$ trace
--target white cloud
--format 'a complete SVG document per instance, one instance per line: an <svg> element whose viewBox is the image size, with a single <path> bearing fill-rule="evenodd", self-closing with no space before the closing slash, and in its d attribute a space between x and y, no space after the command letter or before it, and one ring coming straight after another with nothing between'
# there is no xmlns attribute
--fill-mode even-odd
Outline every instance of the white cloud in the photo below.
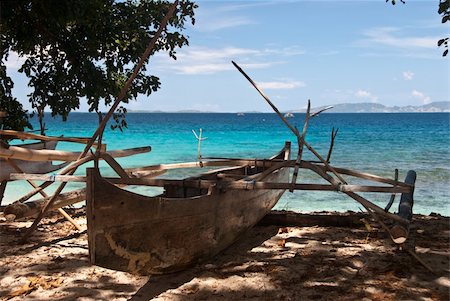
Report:
<svg viewBox="0 0 450 301"><path fill-rule="evenodd" d="M405 71L402 73L404 80L412 80L415 74L413 72L409 71Z"/></svg>
<svg viewBox="0 0 450 301"><path fill-rule="evenodd" d="M156 54L158 70L171 70L181 74L212 74L235 69L230 61L236 60L239 65L247 69L260 69L267 68L274 65L284 63L280 60L273 61L277 56L272 53L277 52L282 53L282 50L273 49L273 52L268 52L267 49L262 50L254 49L233 47L215 48L193 46L180 50L177 54L177 60L175 61L167 57L167 55L161 54ZM283 57L283 54L277 57Z"/></svg>
<svg viewBox="0 0 450 301"><path fill-rule="evenodd" d="M203 27L201 23L199 26L199 31L206 32L212 32L224 29L242 26L242 25L246 25L257 24L256 22L248 18L244 17L236 16L237 17L220 18L216 18L207 23L208 25Z"/></svg>
<svg viewBox="0 0 450 301"><path fill-rule="evenodd" d="M247 16L240 10L233 6L212 6L200 5L196 12L196 25L192 29L202 32L214 32L222 30L241 26L246 25L253 25L258 23L251 18L252 17Z"/></svg>
<svg viewBox="0 0 450 301"><path fill-rule="evenodd" d="M289 56L293 56L305 54L305 51L299 48L301 47L297 46L289 46L291 47L286 47L279 49L269 48L265 49L262 53L262 55L274 55Z"/></svg>
<svg viewBox="0 0 450 301"><path fill-rule="evenodd" d="M378 99L378 97L365 90L359 90L354 93L354 94L357 98L368 99L372 102L376 102Z"/></svg>
<svg viewBox="0 0 450 301"><path fill-rule="evenodd" d="M394 47L399 48L420 48L433 49L437 48L436 43L439 37L435 36L405 36L401 29L402 28L390 27L378 27L365 31L364 34L366 38L357 42L357 44L366 46L381 45Z"/></svg>
<svg viewBox="0 0 450 301"><path fill-rule="evenodd" d="M299 81L288 80L286 81L282 81L262 82L258 82L258 86L262 89L293 89L299 87L304 87L306 83Z"/></svg>
<svg viewBox="0 0 450 301"><path fill-rule="evenodd" d="M414 89L411 93L411 96L420 100L424 103L422 104L427 104L431 103L431 98L423 93L419 91L415 90Z"/></svg>
<svg viewBox="0 0 450 301"><path fill-rule="evenodd" d="M10 51L8 57L8 58L4 63L7 68L10 69L16 70L20 68L27 58L24 56L19 56L16 52Z"/></svg>

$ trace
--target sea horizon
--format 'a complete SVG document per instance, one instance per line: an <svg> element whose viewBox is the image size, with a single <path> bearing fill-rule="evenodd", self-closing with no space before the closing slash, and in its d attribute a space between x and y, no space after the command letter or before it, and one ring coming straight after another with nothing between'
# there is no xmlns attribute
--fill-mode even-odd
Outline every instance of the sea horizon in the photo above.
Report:
<svg viewBox="0 0 450 301"><path fill-rule="evenodd" d="M330 112L311 119L306 140L324 157L328 151L331 128L339 128L331 161L331 165L393 178L395 168L399 169L399 179L403 180L408 170L417 170L414 212L424 214L436 213L450 217L450 193L448 188L450 181L450 113L334 113ZM297 151L295 137L274 113L250 113L240 117L235 113L145 113L135 112L127 116L128 128L121 132L107 128L103 139L109 150L145 146L152 146L152 151L148 153L119 159L123 167L135 167L154 164L193 161L197 161L197 142L192 132L202 128L204 137L209 138L202 142L202 156L207 157L226 157L267 158L282 148L284 141L292 141L294 157ZM362 206L341 193L317 191L313 192L297 191L293 193L286 192L274 209L286 209L301 212L363 210ZM66 123L57 118L46 118L47 135L84 136L90 137L99 123L95 113L73 112ZM16 181L8 184L2 205L10 203L30 190L28 184ZM365 194L369 199L384 208L390 198L389 194ZM205 170L181 170L168 173L161 177L182 178L186 176L200 173ZM295 126L302 128L305 114L299 113L288 120ZM161 189L145 187L132 188L136 192L152 195L159 193ZM77 151L81 150L83 146L60 142L57 149ZM319 180L306 172L299 175L299 182L310 183ZM304 160L315 160L314 156L305 150ZM398 205L399 195L390 211L395 212ZM68 189L80 187L80 184L71 184ZM102 171L106 174L112 173L103 166ZM84 167L76 173L84 174ZM31 122L37 126L35 117Z"/></svg>

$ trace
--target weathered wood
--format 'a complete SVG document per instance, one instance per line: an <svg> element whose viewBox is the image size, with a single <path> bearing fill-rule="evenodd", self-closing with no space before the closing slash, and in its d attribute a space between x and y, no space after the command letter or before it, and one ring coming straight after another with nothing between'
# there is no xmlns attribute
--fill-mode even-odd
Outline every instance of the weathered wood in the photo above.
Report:
<svg viewBox="0 0 450 301"><path fill-rule="evenodd" d="M413 210L414 201L413 199L414 189L412 189L408 192L402 193L400 201L397 215L402 218L411 222L413 214L412 208ZM392 238L395 243L400 244L405 243L409 235L409 225L395 224L390 230ZM412 170L409 170L405 179L405 183L411 185L415 185L416 177L416 172Z"/></svg>
<svg viewBox="0 0 450 301"><path fill-rule="evenodd" d="M363 197L353 192L345 191L343 192L362 205L368 210L369 209L378 214L385 217L403 224L409 224L409 221L402 218L396 215L386 212L378 206L372 203ZM338 187L340 184L333 178L324 171L320 166L306 162L304 162L307 168L309 168L317 173L334 186Z"/></svg>
<svg viewBox="0 0 450 301"><path fill-rule="evenodd" d="M46 173L53 172L62 168L66 166L68 163L54 164L51 162L33 162L21 160L16 160L15 162L20 169L27 173ZM19 146L24 150L43 150L41 149L54 150L58 142L56 141L51 141L49 142L41 142L24 144ZM8 164L6 159L0 157L0 181L4 180L8 180L10 173L16 172L14 168Z"/></svg>
<svg viewBox="0 0 450 301"><path fill-rule="evenodd" d="M308 148L308 150L316 156L331 172L335 174L337 178L341 181L342 184L346 184L346 181L335 171L333 167L328 164L322 157L319 153L316 152L314 148L307 143L300 135L298 131L291 125L289 123L284 117L278 109L263 92L259 88L253 80L232 60L232 63L238 70L252 85L259 93L271 107L278 116L286 125L292 132L297 138L300 144L301 143Z"/></svg>
<svg viewBox="0 0 450 301"><path fill-rule="evenodd" d="M168 184L163 195L152 197L144 196L120 189L100 176L97 169L88 169L87 194L87 211L89 251L91 263L105 267L140 274L158 274L178 271L216 254L232 243L246 230L253 226L273 207L285 190L258 190L240 191L232 189L211 189L174 187ZM266 175L265 180L272 182L282 181L288 183L289 171L286 167ZM253 168L247 171L245 167L233 167L229 172L241 172L244 177L248 171L257 174L265 170L261 168ZM223 173L225 169L221 169L215 172L208 172L195 179L199 182L205 178L209 179L218 173Z"/></svg>
<svg viewBox="0 0 450 301"><path fill-rule="evenodd" d="M20 139L27 139L45 141L54 141L69 142L86 144L88 142L90 138L78 137L68 137L60 136L58 137L54 136L50 136L35 134L29 132L25 132L10 130L0 130L0 136L7 136L14 137Z"/></svg>
<svg viewBox="0 0 450 301"><path fill-rule="evenodd" d="M288 189L292 186L294 190L306 190L352 192L405 193L410 191L410 188L404 187L371 186L367 185L340 185L314 184L302 184L298 183L293 185L289 182L282 183L278 182L274 183L265 181L261 181L265 176L277 170L286 167L281 163L278 165L272 165L268 171L257 175L249 176L227 175L223 173L219 173L216 178L220 179L233 178L229 181L223 180L219 182L216 180L194 180L190 179L184 180L162 179L140 178L117 178L105 177L106 180L114 184L133 185L138 185L162 187L167 185L180 186L196 188L196 187L207 188L214 186L223 189L252 190L263 189ZM48 181L52 180L56 182L86 182L87 178L83 176L53 175L27 174L12 174L11 178L15 180L24 180L28 179L44 181ZM243 177L239 182L233 179Z"/></svg>
<svg viewBox="0 0 450 301"><path fill-rule="evenodd" d="M384 212L388 212L390 209L395 199L396 194L394 193L392 193L389 201L384 210L386 211ZM395 181L398 181L398 169L395 169L394 173L394 177Z"/></svg>
<svg viewBox="0 0 450 301"><path fill-rule="evenodd" d="M412 190L406 193L402 193L399 205L399 209L398 214L401 217L405 219L411 220L413 212L412 211L414 203L413 196L414 192L414 188ZM409 185L413 186L415 185L416 177L416 172L412 170L408 171L408 172L404 182Z"/></svg>
<svg viewBox="0 0 450 301"><path fill-rule="evenodd" d="M339 129L336 129L336 132L333 126L331 134L331 139L329 149L327 155L326 162L329 163L330 163L332 153L334 145L335 138L337 135Z"/></svg>
<svg viewBox="0 0 450 301"><path fill-rule="evenodd" d="M9 219L7 220L12 220L35 216L39 213L49 198L40 199L24 203L16 202L5 207L4 211L4 215ZM57 199L50 208L50 210L53 210L67 206L72 205L85 200L86 188L77 190L66 193L60 194Z"/></svg>
<svg viewBox="0 0 450 301"><path fill-rule="evenodd" d="M302 135L300 136L297 128L295 128L296 132L297 139L298 145L298 152L294 167L294 170L291 182L292 184L291 188L289 188L289 191L292 192L294 191L294 185L296 184L301 161L302 161L303 148L309 122L310 116L310 112L311 104L309 99L303 128Z"/></svg>
<svg viewBox="0 0 450 301"><path fill-rule="evenodd" d="M72 217L65 212L62 208L57 208L58 212L67 220L79 231L83 230L81 228L76 221L72 219ZM12 166L17 172L19 172L23 173L23 170L16 164L14 160L10 159L7 160L7 161L11 167ZM37 188L38 186L35 182L31 180L27 180L27 181L33 188ZM46 191L40 191L40 193L44 198L48 198L48 195L44 192Z"/></svg>
<svg viewBox="0 0 450 301"><path fill-rule="evenodd" d="M334 169L338 172L342 174L348 175L364 179L392 185L396 186L413 187L409 184L398 181L374 175L368 173L364 173L344 168L334 167ZM325 170L326 170L326 167L321 167Z"/></svg>
<svg viewBox="0 0 450 301"><path fill-rule="evenodd" d="M8 149L0 148L0 157L7 159L9 158L28 161L77 161L81 153L79 152L71 152L55 150L49 150L45 149L39 150L26 149L22 147L10 146ZM140 147L121 150L117 150L106 152L111 156L116 158L129 156L149 152L152 148L148 146L149 147Z"/></svg>
<svg viewBox="0 0 450 301"><path fill-rule="evenodd" d="M106 153L101 153L99 157L106 161L115 172L122 178L129 178L128 174L127 174L124 170L114 158L110 155Z"/></svg>
<svg viewBox="0 0 450 301"><path fill-rule="evenodd" d="M94 159L92 155L83 158L75 162L74 162L62 170L57 174L62 175L66 175L71 174L80 166ZM32 191L26 194L19 199L18 202L25 202L35 195L55 182L52 178L48 178L46 182L43 183L38 187ZM14 174L11 174L10 177L14 178ZM33 179L38 180L37 178L33 178L33 176L30 177Z"/></svg>
<svg viewBox="0 0 450 301"><path fill-rule="evenodd" d="M322 113L323 112L333 108L335 106L328 106L318 111L311 114L311 117L314 117Z"/></svg>

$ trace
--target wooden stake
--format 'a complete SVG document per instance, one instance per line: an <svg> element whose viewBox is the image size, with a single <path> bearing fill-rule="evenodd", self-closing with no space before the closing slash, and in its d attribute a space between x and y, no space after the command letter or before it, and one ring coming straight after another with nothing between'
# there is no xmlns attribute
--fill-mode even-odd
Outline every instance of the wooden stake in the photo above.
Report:
<svg viewBox="0 0 450 301"><path fill-rule="evenodd" d="M198 159L200 167L203 167L203 165L201 153L201 141L205 140L208 138L206 137L202 138L202 128L199 129L199 134L198 136L194 130L192 130L192 131L198 142Z"/></svg>
<svg viewBox="0 0 450 301"><path fill-rule="evenodd" d="M100 133L102 133L107 123L120 103L126 95L133 81L152 51L163 30L164 30L169 20L172 16L178 4L178 0L176 0L170 7L168 12L162 21L158 30L148 45L144 53L141 57L132 74L124 85L114 103L89 141L77 161L84 158ZM24 243L37 227L40 221L55 200L57 196L64 188L66 184L62 183L56 190L56 191L52 197L44 207L31 226L24 235L21 241ZM75 171L75 169L68 174L72 175Z"/></svg>
<svg viewBox="0 0 450 301"><path fill-rule="evenodd" d="M392 193L389 202L385 208L385 212L388 212L392 205L395 199L396 194L394 193ZM395 176L394 174L395 181L398 181L398 169L395 169ZM394 185L395 188L398 185Z"/></svg>
<svg viewBox="0 0 450 301"><path fill-rule="evenodd" d="M330 163L331 156L334 144L334 141L339 129L335 129L337 130L335 132L334 126L332 129L330 145L326 160L327 163Z"/></svg>

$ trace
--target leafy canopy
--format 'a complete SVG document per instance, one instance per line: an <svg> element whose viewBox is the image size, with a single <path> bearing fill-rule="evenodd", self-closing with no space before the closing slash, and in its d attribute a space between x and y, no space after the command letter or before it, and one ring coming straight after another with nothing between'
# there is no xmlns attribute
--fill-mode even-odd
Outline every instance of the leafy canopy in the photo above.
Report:
<svg viewBox="0 0 450 301"><path fill-rule="evenodd" d="M52 116L59 115L65 120L71 111L80 107L80 99L86 99L90 111L98 112L100 103L110 104L118 93L168 10L171 3L167 1L137 0L116 1L112 0L82 0L72 1L50 0L1 0L0 5L0 48L2 60L0 67L0 110L8 111L9 115L5 127L21 129L28 124L24 109L12 94L13 82L7 73L4 63L12 50L26 59L19 69L29 80L28 85L33 91L28 95L32 108L37 112L42 112L44 108L50 108ZM190 1L182 1L178 6L176 12L169 22L168 29L164 31L152 54L162 50L167 51L171 58L176 59L176 49L188 45L187 36L182 33L187 22L195 23L194 14L195 4ZM144 66L138 75L124 101L127 102L141 94L149 95L159 89L161 84L158 77L149 74ZM120 108L119 115L126 113L126 109ZM127 124L123 122L116 125L120 128Z"/></svg>

